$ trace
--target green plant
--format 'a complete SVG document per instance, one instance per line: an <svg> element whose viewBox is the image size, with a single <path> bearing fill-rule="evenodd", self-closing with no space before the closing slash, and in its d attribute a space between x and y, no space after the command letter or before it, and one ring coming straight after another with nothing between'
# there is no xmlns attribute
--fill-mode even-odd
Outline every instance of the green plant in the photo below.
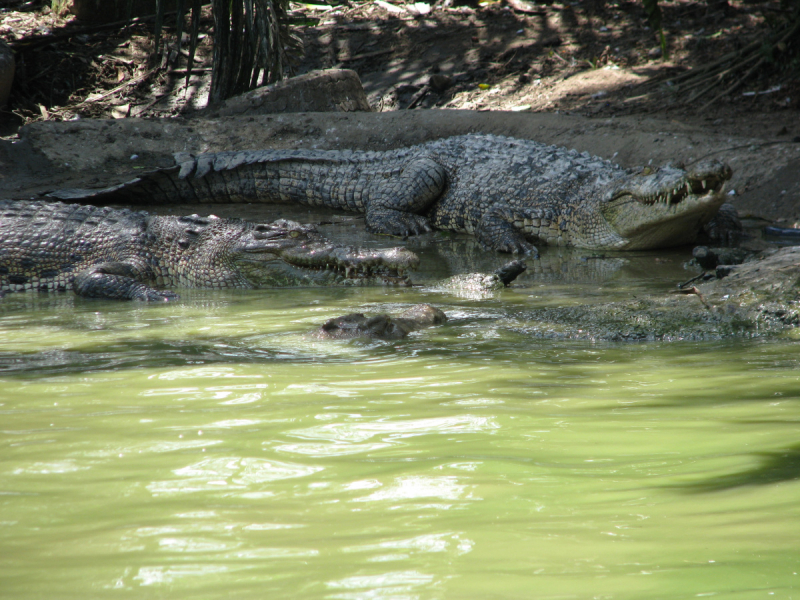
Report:
<svg viewBox="0 0 800 600"><path fill-rule="evenodd" d="M291 33L287 17L289 0L212 0L212 11L214 22L214 43L210 100L215 103L262 84L278 81L290 70L292 61L300 54L301 44L299 39ZM198 36L202 0L177 0L177 39L181 40L187 3L191 18L188 55L187 80L193 65ZM156 0L156 19L155 23L156 53L158 53L165 10L163 0ZM133 0L117 0L128 3L129 11Z"/></svg>
<svg viewBox="0 0 800 600"><path fill-rule="evenodd" d="M59 15L65 14L69 8L70 0L51 0L51 10Z"/></svg>

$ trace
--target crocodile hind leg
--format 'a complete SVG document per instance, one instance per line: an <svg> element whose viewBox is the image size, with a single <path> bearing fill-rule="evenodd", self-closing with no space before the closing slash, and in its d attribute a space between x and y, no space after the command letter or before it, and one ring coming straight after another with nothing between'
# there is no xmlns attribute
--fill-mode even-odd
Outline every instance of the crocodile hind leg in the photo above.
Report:
<svg viewBox="0 0 800 600"><path fill-rule="evenodd" d="M431 158L419 158L412 161L404 168L399 177L381 181L377 191L368 199L365 216L367 229L372 232L405 237L433 230L426 216L421 215L443 192L447 184L447 177L445 168Z"/></svg>
<svg viewBox="0 0 800 600"><path fill-rule="evenodd" d="M121 262L107 262L95 265L77 274L73 282L73 288L76 294L83 297L119 300L168 301L177 299L178 295L173 292L162 290L157 290L140 281L142 275L133 264Z"/></svg>

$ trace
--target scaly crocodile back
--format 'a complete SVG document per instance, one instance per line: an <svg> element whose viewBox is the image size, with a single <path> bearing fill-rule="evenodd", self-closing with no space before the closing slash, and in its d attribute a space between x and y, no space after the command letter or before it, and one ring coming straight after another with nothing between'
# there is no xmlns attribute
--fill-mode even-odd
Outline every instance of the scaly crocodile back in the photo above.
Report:
<svg viewBox="0 0 800 600"><path fill-rule="evenodd" d="M74 275L85 267L94 263L124 260L132 255L135 248L142 248L146 245L148 213L102 207L43 202L0 200L0 291L64 291L71 288Z"/></svg>

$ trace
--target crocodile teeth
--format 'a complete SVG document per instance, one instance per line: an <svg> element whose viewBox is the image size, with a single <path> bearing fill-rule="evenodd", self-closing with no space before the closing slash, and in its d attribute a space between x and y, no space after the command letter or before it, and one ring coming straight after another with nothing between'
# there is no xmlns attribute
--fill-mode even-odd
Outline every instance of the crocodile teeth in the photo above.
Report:
<svg viewBox="0 0 800 600"><path fill-rule="evenodd" d="M706 180L702 180L701 185L703 190L707 189L706 188Z"/></svg>

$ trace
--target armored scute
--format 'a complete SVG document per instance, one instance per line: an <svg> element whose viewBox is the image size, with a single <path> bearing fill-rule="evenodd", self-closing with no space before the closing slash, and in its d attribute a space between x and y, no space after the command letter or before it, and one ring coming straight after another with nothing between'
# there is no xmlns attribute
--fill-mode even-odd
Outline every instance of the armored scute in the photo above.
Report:
<svg viewBox="0 0 800 600"><path fill-rule="evenodd" d="M334 244L317 233L312 227L285 220L264 224L194 215L181 217L151 215L147 213L83 205L24 201L0 201L0 292L40 291L45 292L74 290L78 295L89 297L162 301L177 298L175 292L165 289L178 287L224 289L313 285L410 284L405 273L419 264L416 255L403 248L365 249Z"/></svg>
<svg viewBox="0 0 800 600"><path fill-rule="evenodd" d="M716 161L706 161L686 170L672 167L627 170L592 155L532 141L497 136L472 134L441 139L416 146L384 152L273 150L176 156L177 166L145 174L127 183L102 190L63 190L55 197L120 202L237 202L298 203L364 213L369 231L400 236L416 235L434 228L474 234L485 248L511 253L535 253L534 243L604 250L642 250L691 243L724 203L723 185L731 176L730 168Z"/></svg>

